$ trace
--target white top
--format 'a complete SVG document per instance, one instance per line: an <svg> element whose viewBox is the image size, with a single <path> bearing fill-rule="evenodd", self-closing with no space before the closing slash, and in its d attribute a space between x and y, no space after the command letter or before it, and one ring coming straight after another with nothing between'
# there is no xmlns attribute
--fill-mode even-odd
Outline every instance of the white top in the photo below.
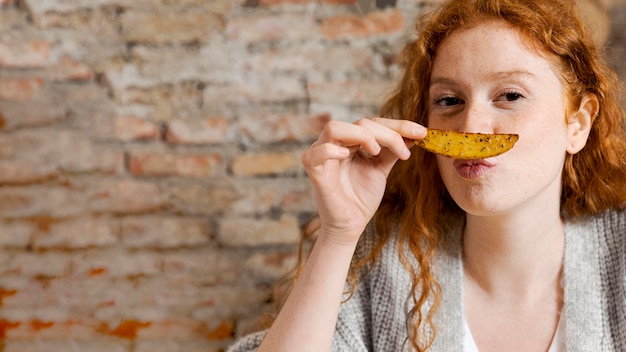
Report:
<svg viewBox="0 0 626 352"><path fill-rule="evenodd" d="M558 325L549 348L546 352L565 352L565 328L563 320L559 318ZM479 352L470 330L466 318L463 319L464 331L463 352Z"/></svg>

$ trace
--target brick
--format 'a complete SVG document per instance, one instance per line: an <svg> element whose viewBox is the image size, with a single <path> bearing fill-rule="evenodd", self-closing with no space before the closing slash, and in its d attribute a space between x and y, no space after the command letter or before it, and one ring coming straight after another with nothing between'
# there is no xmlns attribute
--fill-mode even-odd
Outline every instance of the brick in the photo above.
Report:
<svg viewBox="0 0 626 352"><path fill-rule="evenodd" d="M312 103L317 103L350 104L355 105L359 104L366 105L374 105L378 106L383 102L384 98L390 94L391 90L391 81L366 81L362 82L350 81L343 81L341 82L308 82L307 89Z"/></svg>
<svg viewBox="0 0 626 352"><path fill-rule="evenodd" d="M32 20L38 27L47 28L59 28L70 29L79 33L90 33L97 34L101 41L112 36L117 36L117 32L114 21L111 20L104 11L99 11L98 8L109 3L115 6L115 2L106 0L100 1L68 1L28 0L22 2L22 6ZM115 1L120 4L123 1Z"/></svg>
<svg viewBox="0 0 626 352"><path fill-rule="evenodd" d="M159 44L173 42L186 42L203 41L206 37L208 33L222 31L224 26L223 19L219 16L212 13L172 11L164 8L162 11L154 12L126 11L120 18L122 35L126 41L155 44Z"/></svg>
<svg viewBox="0 0 626 352"><path fill-rule="evenodd" d="M86 205L83 199L83 195L74 192L64 187L38 186L12 186L12 187L0 187L0 212L5 218L28 217L42 215L57 217L73 216L81 213Z"/></svg>
<svg viewBox="0 0 626 352"><path fill-rule="evenodd" d="M346 105L342 103L322 102L311 102L310 109L312 114L329 114L333 120L343 121L345 122L352 123L364 117L369 117L378 116L380 112L379 106L375 105Z"/></svg>
<svg viewBox="0 0 626 352"><path fill-rule="evenodd" d="M129 171L136 176L156 176L160 177L171 176L194 177L201 177L212 176L216 174L221 163L221 157L218 153L204 154L178 154L163 152L146 153L134 152L129 154Z"/></svg>
<svg viewBox="0 0 626 352"><path fill-rule="evenodd" d="M316 139L325 125L330 119L330 115L326 114L314 115L305 115L299 114L295 115L269 114L252 115L248 114L239 120L241 132L253 141L261 143L294 142L311 142Z"/></svg>
<svg viewBox="0 0 626 352"><path fill-rule="evenodd" d="M28 6L29 10L37 14L42 14L50 12L65 13L74 12L87 9L96 9L101 6L108 5L112 6L116 5L121 6L129 6L133 4L133 2L138 2L144 4L149 4L149 2L145 0L138 1L134 0L84 0L62 1L36 0L25 0L24 3Z"/></svg>
<svg viewBox="0 0 626 352"><path fill-rule="evenodd" d="M92 81L95 77L95 73L89 65L73 59L67 56L64 56L50 68L49 78L53 81L58 81L81 82Z"/></svg>
<svg viewBox="0 0 626 352"><path fill-rule="evenodd" d="M165 134L165 139L168 143L179 144L217 144L231 141L233 137L230 131L230 122L228 118L218 117L192 121L174 120L169 122L168 121Z"/></svg>
<svg viewBox="0 0 626 352"><path fill-rule="evenodd" d="M6 217L25 217L41 215L56 217L70 217L89 211L119 213L138 213L156 210L162 207L165 203L160 191L156 185L150 183L127 180L103 180L99 182L77 182L68 186L57 187L53 186L7 187L0 188L0 212Z"/></svg>
<svg viewBox="0 0 626 352"><path fill-rule="evenodd" d="M128 352L130 347L130 342L117 339L109 339L105 340L100 338L88 341L84 341L79 339L68 340L48 340L44 342L37 340L26 341L22 340L9 340L4 343L4 352L31 352L54 351L70 351L93 352Z"/></svg>
<svg viewBox="0 0 626 352"><path fill-rule="evenodd" d="M236 253L223 250L218 251L201 249L193 250L189 249L163 255L163 273L169 277L187 278L196 284L211 285L221 285L234 283L242 279L241 256L237 256Z"/></svg>
<svg viewBox="0 0 626 352"><path fill-rule="evenodd" d="M320 1L318 0L259 0L258 3L261 6L271 6L289 4L303 4L316 3Z"/></svg>
<svg viewBox="0 0 626 352"><path fill-rule="evenodd" d="M143 217L131 217L123 219L121 225L121 241L125 246L133 248L175 248L206 245L209 241L208 232L208 224L204 221L193 219L184 219L173 217L165 217L145 216Z"/></svg>
<svg viewBox="0 0 626 352"><path fill-rule="evenodd" d="M173 319L166 319L158 321L152 321L149 327L140 330L137 334L137 339L142 340L155 341L160 341L164 342L172 340L191 340L212 337L212 333L217 336L214 340L227 339L232 337L232 323L221 325L222 329L217 329L217 331L209 331L203 323L193 319L185 318L175 318Z"/></svg>
<svg viewBox="0 0 626 352"><path fill-rule="evenodd" d="M10 257L8 266L2 274L17 275L28 277L55 277L69 274L71 267L71 257L66 253L60 252L27 253L19 252Z"/></svg>
<svg viewBox="0 0 626 352"><path fill-rule="evenodd" d="M204 303L196 307L192 313L194 318L207 324L208 327L214 329L218 327L222 324L224 320L250 315L250 312L258 311L266 300L269 293L269 290L250 285L243 286L224 286L206 289L200 296L204 299Z"/></svg>
<svg viewBox="0 0 626 352"><path fill-rule="evenodd" d="M119 317L126 319L135 318L139 318L153 321L164 318L182 318L190 316L190 312L202 301L199 296L203 289L198 282L187 276L163 274L163 275L137 278L127 280L133 284L128 288L123 291L128 297L120 296L120 299L116 299L115 305L119 307L146 306L156 306L162 310L171 311L167 314L156 311L144 316L130 315L123 315ZM164 257L164 271L167 272L167 254ZM206 251L199 250L196 252L201 252L207 254ZM170 253L181 253L178 251Z"/></svg>
<svg viewBox="0 0 626 352"><path fill-rule="evenodd" d="M154 123L138 117L129 115L115 117L115 137L122 141L143 140L154 140L159 138L160 134L160 126Z"/></svg>
<svg viewBox="0 0 626 352"><path fill-rule="evenodd" d="M299 173L302 169L300 152L277 152L275 153L252 153L240 155L233 159L231 167L232 171L235 176L260 176Z"/></svg>
<svg viewBox="0 0 626 352"><path fill-rule="evenodd" d="M16 161L35 162L70 173L79 173L96 171L113 174L120 170L123 162L123 152L114 148L98 145L87 137L84 133L68 130L54 130L54 138L50 138L50 131L42 130L26 130L14 134L9 137L18 148L20 154Z"/></svg>
<svg viewBox="0 0 626 352"><path fill-rule="evenodd" d="M226 211L232 207L232 205L240 196L235 188L230 184L221 182L214 184L196 184L185 182L174 182L167 188L167 198L170 200L168 206L177 212L187 215L203 215L214 214Z"/></svg>
<svg viewBox="0 0 626 352"><path fill-rule="evenodd" d="M276 40L287 40L316 39L317 35L317 25L313 16L306 14L296 14L282 13L280 14L254 17L252 18L233 18L228 23L225 32L227 39L248 42L254 42Z"/></svg>
<svg viewBox="0 0 626 352"><path fill-rule="evenodd" d="M365 47L340 46L336 45L330 46L327 44L316 42L299 44L283 48L274 48L245 56L244 68L257 72L283 72L304 71L308 73L315 72L315 73L328 71L339 72L357 72L371 69L372 65L376 58L371 48Z"/></svg>
<svg viewBox="0 0 626 352"><path fill-rule="evenodd" d="M258 219L248 218L225 218L220 220L219 225L218 241L223 244L229 246L256 246L286 244L293 244L298 242L300 230L299 224L296 217L289 215L283 215L280 219L276 220L265 218Z"/></svg>
<svg viewBox="0 0 626 352"><path fill-rule="evenodd" d="M223 86L219 85L206 87L203 94L204 104L209 105L229 104L234 105L242 105L254 103L283 103L297 101L306 101L307 95L303 83L299 78L287 77L281 77L259 76L248 81L237 84Z"/></svg>
<svg viewBox="0 0 626 352"><path fill-rule="evenodd" d="M119 242L118 238L119 230L119 221L108 218L79 218L77 219L67 220L58 222L36 232L33 237L33 244L35 248L53 248L76 249L96 247L105 247L114 245Z"/></svg>
<svg viewBox="0 0 626 352"><path fill-rule="evenodd" d="M363 16L351 15L341 15L327 18L322 20L319 30L325 37L332 40L361 38L368 37L376 37L393 34L400 34L404 28L404 18L401 12L396 9L388 9L390 10L377 11L368 13Z"/></svg>
<svg viewBox="0 0 626 352"><path fill-rule="evenodd" d="M63 120L67 113L66 107L46 101L36 101L22 102L0 101L0 129L5 130L10 130L22 127L31 127L49 125L54 124Z"/></svg>
<svg viewBox="0 0 626 352"><path fill-rule="evenodd" d="M132 54L133 61L137 63L136 72L142 79L149 79L160 84L167 83L173 84L183 81L199 81L215 83L226 83L236 81L238 76L232 74L242 69L242 62L248 53L244 44L237 42L222 42L218 43L208 43L195 50L180 46L168 48L139 46L133 49Z"/></svg>
<svg viewBox="0 0 626 352"><path fill-rule="evenodd" d="M0 100L22 101L27 100L31 100L36 93L42 89L43 85L43 80L40 78L0 78Z"/></svg>
<svg viewBox="0 0 626 352"><path fill-rule="evenodd" d="M108 85L116 96L122 96L122 93L132 88L137 89L149 88L158 84L158 81L150 78L144 78L139 71L139 67L131 62L126 64L112 65L105 67L104 77L104 82ZM129 98L124 101L129 102Z"/></svg>
<svg viewBox="0 0 626 352"><path fill-rule="evenodd" d="M102 250L91 250L85 251L76 255L72 258L72 268L75 275L92 275L97 273L114 278L136 276L147 276L159 274L161 266L161 257L157 253L139 252L131 252L117 248Z"/></svg>
<svg viewBox="0 0 626 352"><path fill-rule="evenodd" d="M52 306L57 304L58 302L52 293L44 287L42 280L33 279L20 276L5 276L5 280L0 285L0 305L5 309L25 310L43 306ZM23 316L17 317L11 316L10 318L14 318L25 319ZM7 315L2 315L2 318L9 318Z"/></svg>
<svg viewBox="0 0 626 352"><path fill-rule="evenodd" d="M245 260L244 266L251 274L257 282L275 283L279 279L295 267L296 261L296 253L294 249L289 251L280 251L269 253L254 253Z"/></svg>
<svg viewBox="0 0 626 352"><path fill-rule="evenodd" d="M131 339L139 339L143 330L150 327L154 322L168 319L168 316L175 317L169 307L160 307L156 305L149 305L139 301L136 305L112 306L100 307L94 314L97 319L102 322L97 330L101 333L120 338ZM135 296L136 293L129 293Z"/></svg>
<svg viewBox="0 0 626 352"><path fill-rule="evenodd" d="M233 341L208 341L204 338L198 337L192 339L178 340L155 341L147 340L140 340L134 343L134 352L224 352Z"/></svg>
<svg viewBox="0 0 626 352"><path fill-rule="evenodd" d="M108 74L107 78L113 93L118 102L127 105L133 104L150 105L154 112L150 119L154 121L165 121L176 117L188 115L197 111L203 93L197 84L192 82L184 82L173 85L151 85L159 83L149 82L142 82L141 78L134 80L128 76L124 78L123 73L116 75L117 79ZM111 79L118 80L118 82L110 83Z"/></svg>
<svg viewBox="0 0 626 352"><path fill-rule="evenodd" d="M156 184L131 180L102 179L97 182L91 181L82 182L78 181L65 186L24 186L0 187L0 212L6 218L42 216L42 215L62 218L75 216L90 211L98 213L140 213L157 210L165 206L165 199Z"/></svg>
<svg viewBox="0 0 626 352"><path fill-rule="evenodd" d="M253 215L266 213L279 208L282 196L297 187L298 180L282 178L262 180L249 179L235 183L237 195L228 206L223 208L232 214L245 215Z"/></svg>
<svg viewBox="0 0 626 352"><path fill-rule="evenodd" d="M69 322L73 319L81 325L90 324L86 319L92 320L95 312L106 307L115 306L131 307L140 305L142 297L137 294L137 285L127 278L110 278L107 272L98 271L94 269L84 275L66 275L45 280L31 280L25 284L8 286L14 290L15 294L6 299L4 307L17 312L29 312L25 315L9 316L13 318L18 318L22 320L34 319L50 321ZM61 313L46 310L51 308L58 309ZM42 313L37 313L39 309Z"/></svg>
<svg viewBox="0 0 626 352"><path fill-rule="evenodd" d="M266 213L276 209L281 209L291 212L298 212L302 211L311 212L315 210L315 204L312 196L310 182L295 178L288 178L247 179L225 182L214 182L210 184L192 184L180 182L171 184L168 188L169 207L180 213L190 215L217 215L227 213L239 215L256 215Z"/></svg>
<svg viewBox="0 0 626 352"><path fill-rule="evenodd" d="M58 176L58 169L56 165L52 165L42 159L43 160L27 161L14 161L0 160L0 185L21 184L27 184L41 181Z"/></svg>
<svg viewBox="0 0 626 352"><path fill-rule="evenodd" d="M0 42L0 67L15 68L39 68L47 66L50 61L51 46L49 42L42 40L32 40L34 41L4 42Z"/></svg>
<svg viewBox="0 0 626 352"><path fill-rule="evenodd" d="M153 183L122 179L120 180L108 180L103 182L89 183L82 185L85 189L87 194L82 196L87 201L89 210L99 212L107 212L124 214L141 213L161 209L165 204L165 200L162 193L157 185Z"/></svg>
<svg viewBox="0 0 626 352"><path fill-rule="evenodd" d="M0 222L0 248L25 248L30 243L31 237L31 233L35 232L35 227L31 224L23 222ZM0 307L2 301L1 294L0 296Z"/></svg>
<svg viewBox="0 0 626 352"><path fill-rule="evenodd" d="M60 336L64 336L67 340L76 339L97 339L98 335L93 333L93 326L89 322L69 321L41 320L38 319L24 321L16 328L11 330L8 336L9 340L45 340L48 346L48 341L52 340L52 344L48 347L54 346L54 342Z"/></svg>

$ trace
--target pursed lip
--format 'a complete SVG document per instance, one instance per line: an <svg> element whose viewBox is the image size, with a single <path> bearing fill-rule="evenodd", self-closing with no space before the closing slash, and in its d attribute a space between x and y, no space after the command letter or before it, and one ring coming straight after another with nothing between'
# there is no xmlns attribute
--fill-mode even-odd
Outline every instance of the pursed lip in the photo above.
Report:
<svg viewBox="0 0 626 352"><path fill-rule="evenodd" d="M495 164L491 162L484 159L474 160L465 160L457 159L453 161L453 165L461 177L469 179L475 179L480 177L484 175L489 169L493 168Z"/></svg>

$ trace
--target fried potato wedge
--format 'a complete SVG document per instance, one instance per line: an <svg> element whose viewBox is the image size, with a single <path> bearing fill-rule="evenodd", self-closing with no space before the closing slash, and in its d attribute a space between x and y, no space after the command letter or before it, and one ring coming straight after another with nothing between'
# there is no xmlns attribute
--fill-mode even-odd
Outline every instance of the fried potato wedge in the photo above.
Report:
<svg viewBox="0 0 626 352"><path fill-rule="evenodd" d="M468 160L489 158L504 153L512 148L520 137L516 134L494 134L470 133L451 131L432 129L428 129L427 135L424 139L415 141L415 144L431 152L455 159L464 159Z"/></svg>

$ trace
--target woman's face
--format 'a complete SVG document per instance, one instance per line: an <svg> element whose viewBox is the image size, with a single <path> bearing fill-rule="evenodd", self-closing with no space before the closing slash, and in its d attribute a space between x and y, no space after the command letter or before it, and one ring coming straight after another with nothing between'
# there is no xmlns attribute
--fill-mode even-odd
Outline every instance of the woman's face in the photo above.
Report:
<svg viewBox="0 0 626 352"><path fill-rule="evenodd" d="M529 206L550 207L559 206L562 169L568 145L568 129L566 118L564 89L555 69L548 60L525 46L518 31L502 21L489 21L468 29L458 30L440 44L435 58L429 90L429 127L457 131L489 133L514 133L519 135L519 140L513 149L497 157L476 161L455 160L437 155L437 163L444 183L456 203L469 214L481 216L504 214Z"/></svg>

